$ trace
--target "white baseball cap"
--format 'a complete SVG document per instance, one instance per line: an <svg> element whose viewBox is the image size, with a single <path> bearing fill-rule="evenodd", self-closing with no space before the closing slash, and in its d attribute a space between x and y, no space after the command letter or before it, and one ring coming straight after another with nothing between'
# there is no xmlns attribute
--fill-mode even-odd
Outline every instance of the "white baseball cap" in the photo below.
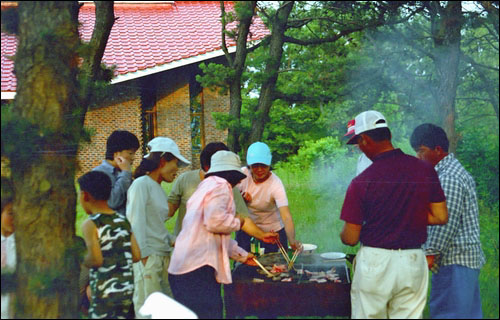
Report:
<svg viewBox="0 0 500 320"><path fill-rule="evenodd" d="M165 137L156 137L150 141L147 145L149 152L144 158L146 158L153 152L171 153L174 156L180 161L179 166L186 166L192 163L181 155L178 147L176 143L172 139Z"/></svg>
<svg viewBox="0 0 500 320"><path fill-rule="evenodd" d="M244 175L243 171L241 169L241 165L239 156L233 152L224 150L221 150L212 155L211 160L211 166L207 173L207 174L216 172L231 171L237 171Z"/></svg>
<svg viewBox="0 0 500 320"><path fill-rule="evenodd" d="M354 122L354 134L349 140L346 144L356 144L358 136L362 133L368 131L379 128L388 127L387 122L384 116L380 112L372 110L370 110L361 113L355 117Z"/></svg>

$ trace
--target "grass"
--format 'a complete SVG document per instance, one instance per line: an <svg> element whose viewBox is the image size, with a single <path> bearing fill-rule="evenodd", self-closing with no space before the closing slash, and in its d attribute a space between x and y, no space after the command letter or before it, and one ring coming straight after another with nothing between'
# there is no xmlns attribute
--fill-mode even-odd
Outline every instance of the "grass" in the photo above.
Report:
<svg viewBox="0 0 500 320"><path fill-rule="evenodd" d="M323 252L338 251L346 253L356 253L360 246L350 247L342 244L339 236L343 223L339 218L346 189L353 176L346 172L355 172L351 164L336 166L342 170L325 169L318 173L310 172L292 172L278 169L274 172L281 178L286 188L291 212L295 223L297 239L304 243L312 243L318 246L317 252ZM483 314L484 318L499 319L499 313L499 219L498 204L487 204L480 201L480 222L482 246L486 256L486 263L480 273L480 285ZM77 234L81 235L80 224L87 216L79 206L77 213ZM175 218L166 222L167 229L172 232L175 222ZM168 195L172 185L163 183L162 186ZM429 318L428 307L424 311L424 318Z"/></svg>

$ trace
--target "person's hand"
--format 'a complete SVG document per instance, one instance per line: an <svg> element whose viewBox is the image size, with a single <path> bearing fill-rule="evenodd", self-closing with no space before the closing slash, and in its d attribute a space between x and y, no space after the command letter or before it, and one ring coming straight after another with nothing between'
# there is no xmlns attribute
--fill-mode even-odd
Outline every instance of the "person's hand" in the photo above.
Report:
<svg viewBox="0 0 500 320"><path fill-rule="evenodd" d="M435 259L435 255L426 255L426 258L429 270L431 269L434 263Z"/></svg>
<svg viewBox="0 0 500 320"><path fill-rule="evenodd" d="M302 243L301 243L298 241L294 239L289 239L289 243L292 249L295 250L302 249Z"/></svg>
<svg viewBox="0 0 500 320"><path fill-rule="evenodd" d="M258 266L254 259L252 259L256 256L255 255L249 252L247 256L247 258L245 262L243 263L248 265L251 266Z"/></svg>
<svg viewBox="0 0 500 320"><path fill-rule="evenodd" d="M236 219L237 217L240 221L240 229L242 228L245 223L245 217L239 214L236 214Z"/></svg>
<svg viewBox="0 0 500 320"><path fill-rule="evenodd" d="M250 203L252 200L252 199L251 195L247 192L243 192L242 195L243 198L246 203Z"/></svg>
<svg viewBox="0 0 500 320"><path fill-rule="evenodd" d="M121 156L115 156L114 159L118 167L123 171L131 171L131 164L129 160Z"/></svg>
<svg viewBox="0 0 500 320"><path fill-rule="evenodd" d="M266 243L276 243L279 238L279 234L275 232L265 232L260 240L261 240Z"/></svg>

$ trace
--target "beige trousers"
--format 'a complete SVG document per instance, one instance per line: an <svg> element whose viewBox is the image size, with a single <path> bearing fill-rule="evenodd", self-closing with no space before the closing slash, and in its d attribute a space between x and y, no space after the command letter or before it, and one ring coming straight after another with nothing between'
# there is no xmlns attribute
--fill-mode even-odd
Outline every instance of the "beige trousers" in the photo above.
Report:
<svg viewBox="0 0 500 320"><path fill-rule="evenodd" d="M424 251L420 249L394 250L385 249L362 246L356 256L354 263L354 274L351 289L352 319L383 318L421 318L426 302L428 283L428 270Z"/></svg>
<svg viewBox="0 0 500 320"><path fill-rule="evenodd" d="M173 298L168 279L168 269L170 261L170 256L150 255L147 260L146 265L145 265L140 261L133 264L134 278L134 291L133 300L135 313L137 318L140 318L139 310L143 305L149 295L155 292L161 292Z"/></svg>

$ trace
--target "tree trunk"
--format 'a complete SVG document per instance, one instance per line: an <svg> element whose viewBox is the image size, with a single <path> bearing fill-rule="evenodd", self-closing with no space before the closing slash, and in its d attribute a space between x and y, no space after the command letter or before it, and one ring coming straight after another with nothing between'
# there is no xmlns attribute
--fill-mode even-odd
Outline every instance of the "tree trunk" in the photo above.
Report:
<svg viewBox="0 0 500 320"><path fill-rule="evenodd" d="M463 19L460 1L449 1L444 8L440 6L440 2L431 2L431 7L434 14L432 16L432 34L435 52L434 57L434 61L438 75L439 84L437 90L437 115L439 120L448 136L450 143L449 151L455 153L459 138L455 130L455 121L456 117L455 104L459 75L459 63L460 53L461 31L463 23Z"/></svg>
<svg viewBox="0 0 500 320"><path fill-rule="evenodd" d="M239 142L240 130L240 117L242 104L241 91L241 77L244 70L247 54L247 39L250 27L256 6L256 1L246 1L234 4L243 7L238 11L238 31L236 53L233 61L226 48L225 52L227 60L234 71L234 75L231 79L229 86L230 90L230 106L229 115L231 116L232 122L228 129L228 134L227 145L229 149L236 153L240 151L241 147ZM225 23L223 23L223 37L225 37ZM224 5L221 1L221 7L224 11ZM222 12L223 16L226 12ZM225 47L225 39L223 43Z"/></svg>
<svg viewBox="0 0 500 320"><path fill-rule="evenodd" d="M270 41L269 57L266 64L265 73L267 77L261 88L257 112L252 122L252 126L249 143L252 143L261 140L265 126L269 119L269 112L274 100L274 94L283 51L284 38L287 25L288 18L295 2L291 1L283 4L277 11L272 24L273 28Z"/></svg>
<svg viewBox="0 0 500 320"><path fill-rule="evenodd" d="M12 175L15 191L15 201L14 205L16 232L17 260L16 318L77 318L79 263L74 247L76 194L74 183L77 143L68 131L81 132L81 126L72 113L78 107L76 78L78 63L76 52L79 45L78 20L79 4L75 1L19 2L19 41L15 62L17 85L14 114L32 124L32 130L37 130L42 143L33 147L37 149L22 162L12 163ZM27 146L19 145L19 152L23 152Z"/></svg>
<svg viewBox="0 0 500 320"><path fill-rule="evenodd" d="M85 114L88 108L93 95L95 82L102 79L104 75L101 69L101 63L110 33L115 20L114 13L114 1L95 1L95 13L96 17L94 30L89 45L90 49L89 56L85 59L81 69L81 75L82 81L80 93L82 110L81 113L81 124L83 125Z"/></svg>

